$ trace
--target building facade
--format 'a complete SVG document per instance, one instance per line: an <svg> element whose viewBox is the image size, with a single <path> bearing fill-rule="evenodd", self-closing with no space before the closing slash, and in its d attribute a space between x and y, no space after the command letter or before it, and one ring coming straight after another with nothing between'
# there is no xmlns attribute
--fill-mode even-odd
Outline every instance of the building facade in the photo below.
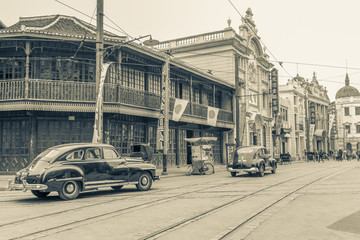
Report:
<svg viewBox="0 0 360 240"><path fill-rule="evenodd" d="M346 74L345 81L345 86L338 90L336 94L334 103L335 107L334 116L335 120L333 126L332 137L334 141L334 151L339 150L345 150L355 154L356 151L360 149L360 94L358 90L354 87L350 86L350 80L348 74Z"/></svg>
<svg viewBox="0 0 360 240"><path fill-rule="evenodd" d="M289 81L284 85L279 85L279 95L284 99L289 100L289 106L286 119L288 119L287 123L283 122L283 132L287 137L286 141L288 144L286 149L291 155L294 160L306 159L306 152L321 151L329 152L329 113L330 101L328 97L326 88L325 88L319 84L314 73L311 82L298 75Z"/></svg>
<svg viewBox="0 0 360 240"><path fill-rule="evenodd" d="M58 15L20 18L18 23L0 30L0 171L16 171L25 166L38 154L46 148L59 144L77 142L92 142L96 94L95 69L96 27L73 17ZM223 163L225 156L225 146L229 133L235 127L233 108L234 85L210 74L188 65L183 62L158 51L130 42L124 37L104 32L104 62L110 63L105 80L103 97L104 141L115 146L121 155L129 155L131 144L148 143L156 150L159 117L165 66L168 62L170 79L168 88L169 96L169 138L168 165L185 165L191 161L191 147L185 142L184 137L197 137L208 136L217 137L218 141L214 146L214 157L216 162ZM184 112L179 120L172 121L176 99L184 99L187 103ZM218 110L215 123L209 124L208 112L211 107ZM156 152L153 163L159 166L162 164L162 155Z"/></svg>
<svg viewBox="0 0 360 240"><path fill-rule="evenodd" d="M273 115L271 107L271 103L272 95L270 94L271 84L269 76L271 68L273 67L266 52L266 48L262 46L254 20L252 11L248 8L237 33L231 26L231 20L228 20L228 27L223 30L175 39L161 42L157 47L161 51L170 51L174 56L224 80L236 88L236 94L234 98L234 113L239 112L236 119L238 128L234 130L227 140L229 142L236 142L240 145L262 145L272 152L273 148L272 130L273 122ZM235 139L237 135L241 139Z"/></svg>

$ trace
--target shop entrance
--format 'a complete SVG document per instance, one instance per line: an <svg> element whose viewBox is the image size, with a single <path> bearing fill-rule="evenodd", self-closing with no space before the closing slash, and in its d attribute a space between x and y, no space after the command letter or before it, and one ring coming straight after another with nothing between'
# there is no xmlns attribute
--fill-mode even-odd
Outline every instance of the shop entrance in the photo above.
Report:
<svg viewBox="0 0 360 240"><path fill-rule="evenodd" d="M186 142L187 159L187 164L192 164L192 157L191 144L190 142ZM186 138L192 138L194 135L193 131L191 130L187 130L186 133Z"/></svg>

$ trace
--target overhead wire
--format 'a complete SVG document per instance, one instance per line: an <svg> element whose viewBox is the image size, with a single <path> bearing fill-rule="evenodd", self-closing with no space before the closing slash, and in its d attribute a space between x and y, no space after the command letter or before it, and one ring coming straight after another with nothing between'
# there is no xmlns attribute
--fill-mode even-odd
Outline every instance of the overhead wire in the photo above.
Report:
<svg viewBox="0 0 360 240"><path fill-rule="evenodd" d="M259 37L258 39L264 46L265 47L266 47L269 52L282 69L288 74L291 79L293 78L287 70L282 66L281 62L277 60L277 58L275 56L265 44ZM244 21L244 23L248 25L250 30L255 34L256 37L257 35L257 34L247 22L246 20L235 6L232 2L231 0L228 0L233 7L240 16Z"/></svg>
<svg viewBox="0 0 360 240"><path fill-rule="evenodd" d="M53 0L75 11L89 18L90 18L92 17L87 14L68 5L64 3L59 0ZM127 34L124 32L120 31L117 29L107 24L103 24L106 26L112 29L122 33L123 34Z"/></svg>

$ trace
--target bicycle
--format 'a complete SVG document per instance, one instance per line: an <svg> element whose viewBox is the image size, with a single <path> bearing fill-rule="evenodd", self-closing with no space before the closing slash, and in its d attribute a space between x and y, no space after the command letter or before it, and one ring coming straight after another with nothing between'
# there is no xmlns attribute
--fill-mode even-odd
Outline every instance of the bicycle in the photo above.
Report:
<svg viewBox="0 0 360 240"><path fill-rule="evenodd" d="M186 173L187 177L188 176L192 174L197 171L201 174L204 175L208 175L213 174L215 173L214 166L211 162L201 161L197 161L192 164L188 166Z"/></svg>

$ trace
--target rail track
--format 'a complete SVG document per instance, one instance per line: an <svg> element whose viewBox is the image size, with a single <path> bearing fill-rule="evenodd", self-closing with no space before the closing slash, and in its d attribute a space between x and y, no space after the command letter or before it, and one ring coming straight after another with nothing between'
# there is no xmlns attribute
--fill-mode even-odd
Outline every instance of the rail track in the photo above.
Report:
<svg viewBox="0 0 360 240"><path fill-rule="evenodd" d="M221 187L228 185L239 184L239 181L235 181L208 186L203 185L207 183L206 181L198 184L190 184L178 187L159 190L155 190L145 193L133 195L122 196L121 198L111 199L104 201L64 210L9 222L0 225L0 229L13 225L20 225L36 221L38 222L45 221L50 218L56 216L61 217L62 214L66 214L73 211L86 210L103 205L110 204L123 201L127 199L133 199L138 197L149 196L153 197L162 193L167 193L174 190L185 189L192 189L181 193L173 194L169 196L156 198L149 201L118 209L115 209L75 220L66 223L44 228L39 230L30 232L13 238L11 239L31 239L40 238L55 233L64 231L93 222L121 215L129 211L139 210L162 204L185 196L186 195L205 191ZM253 191L245 195L232 200L206 211L199 213L195 216L183 220L177 223L143 237L140 239L152 239L163 235L176 229L198 220L224 208L228 207L234 204L264 191L288 182L311 175L322 170L318 170L295 176L275 183L256 191ZM225 237L231 234L249 221L250 221L267 209L264 210L255 214L236 226L232 227L231 231L222 234L218 239L225 239ZM303 186L302 186L277 201L279 201L309 185L329 175L327 174L319 178ZM295 171L297 169L291 169Z"/></svg>

